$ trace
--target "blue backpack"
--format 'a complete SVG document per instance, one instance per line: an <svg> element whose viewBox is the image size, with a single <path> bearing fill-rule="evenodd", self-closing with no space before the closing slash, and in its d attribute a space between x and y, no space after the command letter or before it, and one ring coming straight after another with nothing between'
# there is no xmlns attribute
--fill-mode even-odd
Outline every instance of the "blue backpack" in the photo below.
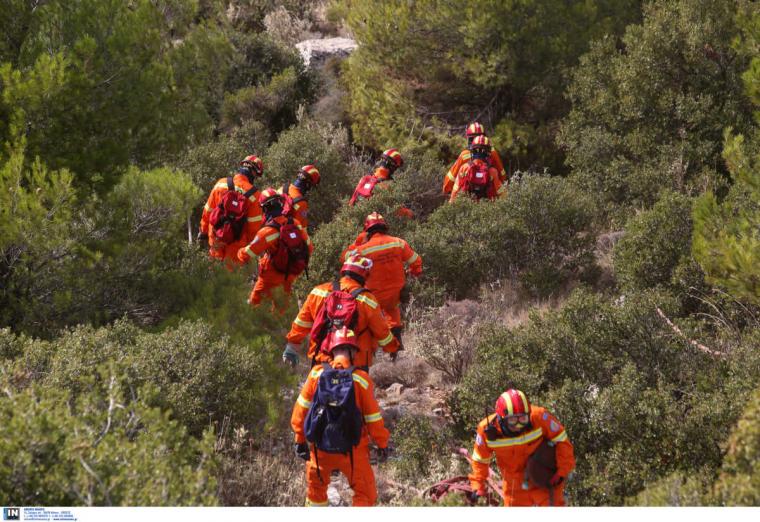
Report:
<svg viewBox="0 0 760 522"><path fill-rule="evenodd" d="M352 375L354 368L342 369L335 369L327 364L323 364L324 370L319 378L316 392L312 404L305 420L305 435L307 440L315 445L317 449L330 453L352 454L353 447L357 446L361 438L363 417L356 403L353 379Z"/></svg>

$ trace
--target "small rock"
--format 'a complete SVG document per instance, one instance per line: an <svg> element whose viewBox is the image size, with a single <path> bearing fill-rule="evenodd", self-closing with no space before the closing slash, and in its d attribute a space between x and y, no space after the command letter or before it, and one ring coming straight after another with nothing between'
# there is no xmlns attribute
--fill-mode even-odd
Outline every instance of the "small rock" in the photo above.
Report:
<svg viewBox="0 0 760 522"><path fill-rule="evenodd" d="M400 383L392 383L386 390L387 397L400 397L404 386Z"/></svg>
<svg viewBox="0 0 760 522"><path fill-rule="evenodd" d="M433 414L437 416L442 416L444 415L444 411L443 408L437 408L433 409Z"/></svg>

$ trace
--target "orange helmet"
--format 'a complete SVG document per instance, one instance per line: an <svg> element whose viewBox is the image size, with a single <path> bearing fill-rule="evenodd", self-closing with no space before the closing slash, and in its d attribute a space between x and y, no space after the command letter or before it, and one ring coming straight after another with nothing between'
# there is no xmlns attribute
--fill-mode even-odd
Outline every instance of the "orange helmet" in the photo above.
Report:
<svg viewBox="0 0 760 522"><path fill-rule="evenodd" d="M466 128L466 137L469 138L485 134L484 127L478 122L471 122Z"/></svg>
<svg viewBox="0 0 760 522"><path fill-rule="evenodd" d="M247 155L240 163L241 166L245 166L251 168L257 176L261 176L263 173L263 164L262 160L258 157L254 155Z"/></svg>
<svg viewBox="0 0 760 522"><path fill-rule="evenodd" d="M403 159L401 155L397 149L391 148L383 152L381 157L389 162L392 162L396 168L400 168L403 164Z"/></svg>
<svg viewBox="0 0 760 522"><path fill-rule="evenodd" d="M335 349L341 347L346 347L356 351L359 349L356 336L354 331L344 326L329 333L326 343L323 344L320 351L328 355L332 355Z"/></svg>
<svg viewBox="0 0 760 522"><path fill-rule="evenodd" d="M490 140L487 136L483 135L475 136L471 143L468 145L469 150L473 151L478 149L486 152L490 152L491 146Z"/></svg>
<svg viewBox="0 0 760 522"><path fill-rule="evenodd" d="M497 400L495 406L495 413L502 417L507 417L517 415L530 415L530 404L525 394L521 391L514 389L509 389L501 394Z"/></svg>
<svg viewBox="0 0 760 522"><path fill-rule="evenodd" d="M383 216L377 212L373 212L366 217L364 224L364 229L365 233L374 227L383 227L387 229L387 224Z"/></svg>
<svg viewBox="0 0 760 522"><path fill-rule="evenodd" d="M360 277L365 281L369 275L373 265L372 260L359 255L353 255L346 259L341 268L341 276L346 272L354 274Z"/></svg>
<svg viewBox="0 0 760 522"><path fill-rule="evenodd" d="M259 204L263 207L274 202L276 200L282 203L284 200L283 196L274 189L270 187L261 191L259 198Z"/></svg>
<svg viewBox="0 0 760 522"><path fill-rule="evenodd" d="M313 185L318 185L320 181L321 177L319 172L316 166L310 164L302 167L299 171L299 175L301 175L309 181Z"/></svg>

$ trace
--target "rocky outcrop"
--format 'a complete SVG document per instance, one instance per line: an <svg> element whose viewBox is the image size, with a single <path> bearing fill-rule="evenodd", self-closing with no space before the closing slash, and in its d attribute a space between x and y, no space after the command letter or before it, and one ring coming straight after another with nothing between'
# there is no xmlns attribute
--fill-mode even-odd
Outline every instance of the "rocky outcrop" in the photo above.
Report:
<svg viewBox="0 0 760 522"><path fill-rule="evenodd" d="M358 45L355 41L349 38L334 37L334 38L313 39L301 41L295 45L301 55L304 63L306 67L315 68L321 66L328 58L335 57L343 58L348 56Z"/></svg>

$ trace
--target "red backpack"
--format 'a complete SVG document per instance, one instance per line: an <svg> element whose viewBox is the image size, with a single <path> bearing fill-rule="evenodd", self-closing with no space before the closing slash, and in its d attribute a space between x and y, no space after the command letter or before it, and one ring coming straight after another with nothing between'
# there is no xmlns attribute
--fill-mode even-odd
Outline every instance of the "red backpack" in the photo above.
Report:
<svg viewBox="0 0 760 522"><path fill-rule="evenodd" d="M292 217L288 217L288 223L281 225L273 220L269 221L265 226L269 226L279 231L279 237L276 251L271 256L271 260L274 267L277 271L286 275L293 275L298 276L307 269L310 255L307 243L304 239L299 228L295 225Z"/></svg>
<svg viewBox="0 0 760 522"><path fill-rule="evenodd" d="M387 180L378 178L373 175L369 174L362 177L359 182L349 202L349 205L353 206L359 197L366 199L370 198L376 185Z"/></svg>
<svg viewBox="0 0 760 522"><path fill-rule="evenodd" d="M315 341L316 350L313 356L314 362L318 353L322 352L326 353L327 347L328 334L344 326L354 331L358 317L356 298L362 293L367 291L363 286L350 292L342 291L339 281L333 281L332 286L332 291L327 297L323 305L318 312L310 333L310 338Z"/></svg>
<svg viewBox="0 0 760 522"><path fill-rule="evenodd" d="M486 197L491 198L495 196L489 172L490 164L484 161L470 161L467 165L467 170L462 180L461 190L473 195L478 199Z"/></svg>
<svg viewBox="0 0 760 522"><path fill-rule="evenodd" d="M227 186L228 190L224 193L218 206L213 209L209 217L209 222L213 229L213 236L216 241L221 243L230 244L240 239L247 215L249 197L256 192L256 188L254 187L244 193L238 192L235 187L232 175L227 178Z"/></svg>

